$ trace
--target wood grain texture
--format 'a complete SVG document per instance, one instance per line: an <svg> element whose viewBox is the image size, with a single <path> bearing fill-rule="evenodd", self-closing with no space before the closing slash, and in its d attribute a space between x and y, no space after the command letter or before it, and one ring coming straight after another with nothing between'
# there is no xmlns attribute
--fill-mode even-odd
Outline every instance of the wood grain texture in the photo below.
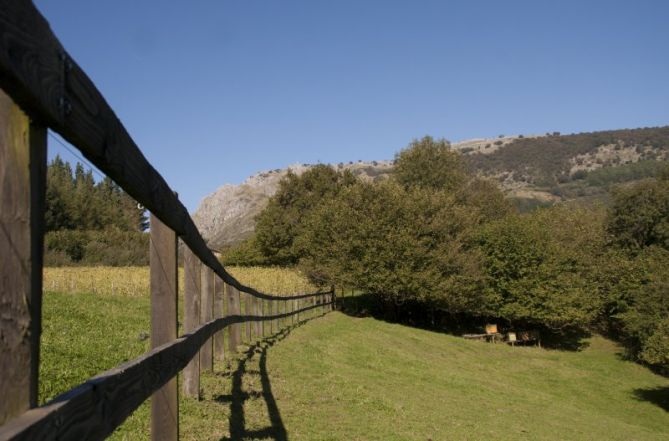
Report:
<svg viewBox="0 0 669 441"><path fill-rule="evenodd" d="M226 295L228 302L228 315L231 316L240 315L240 309L238 293L233 286L226 284ZM234 355L237 351L237 347L241 344L241 332L239 324L235 324L230 327L229 334L229 353L230 357L234 357Z"/></svg>
<svg viewBox="0 0 669 441"><path fill-rule="evenodd" d="M218 276L214 276L214 318L216 319L224 317L224 306L225 302L224 283ZM213 341L214 353L214 359L218 361L223 361L225 357L224 338L224 332L220 331L214 335Z"/></svg>
<svg viewBox="0 0 669 441"><path fill-rule="evenodd" d="M184 333L190 333L200 325L200 301L201 265L199 259L188 249L184 249ZM184 396L199 398L200 374L200 360L197 353L188 364L184 370L183 377L183 390Z"/></svg>
<svg viewBox="0 0 669 441"><path fill-rule="evenodd" d="M190 360L195 358L202 344L216 333L229 326L247 321L263 320L262 317L234 315L214 320L175 340L152 350L143 355L120 366L105 372L63 394L41 407L29 410L0 428L0 441L11 440L77 441L82 440L101 440L108 436L117 427L146 399L184 368ZM318 306L312 305L299 311L303 313ZM284 314L266 318L273 319L285 318Z"/></svg>
<svg viewBox="0 0 669 441"><path fill-rule="evenodd" d="M42 262L43 256L45 174L46 166L46 130L42 127L34 125L9 96L0 91L0 373L0 424L36 405L37 399L39 356L39 340L41 328Z"/></svg>
<svg viewBox="0 0 669 441"><path fill-rule="evenodd" d="M214 274L212 270L206 266L202 266L201 275L201 307L200 316L201 322L205 323L213 320L214 282ZM200 351L200 367L201 371L213 371L213 338L204 343Z"/></svg>
<svg viewBox="0 0 669 441"><path fill-rule="evenodd" d="M262 317L262 312L261 308L262 304L262 300L256 297L252 296L253 312L254 316ZM254 321L255 328L254 326L254 333L257 341L262 338L262 321Z"/></svg>
<svg viewBox="0 0 669 441"><path fill-rule="evenodd" d="M254 315L252 309L252 296L245 294L240 295L244 298L245 304L245 309L244 311L245 315ZM253 323L249 321L245 323L246 338L246 342L250 344L252 341L252 335Z"/></svg>
<svg viewBox="0 0 669 441"><path fill-rule="evenodd" d="M151 302L151 347L155 348L177 339L178 283L177 238L173 230L166 226L156 217L151 214L150 221L150 280ZM174 377L154 393L151 398L151 439L155 441L178 440L179 426L178 390L177 377Z"/></svg>

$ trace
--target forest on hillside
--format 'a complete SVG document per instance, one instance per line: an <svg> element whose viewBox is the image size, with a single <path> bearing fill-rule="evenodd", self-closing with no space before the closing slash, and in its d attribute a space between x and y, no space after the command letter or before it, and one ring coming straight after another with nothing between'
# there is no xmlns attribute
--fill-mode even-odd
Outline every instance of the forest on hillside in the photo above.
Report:
<svg viewBox="0 0 669 441"><path fill-rule="evenodd" d="M552 187L559 183L565 183L573 178L578 179L583 176L571 176L570 171L573 164L569 161L579 155L594 154L600 146L614 145L616 149L633 146L640 155L640 160L655 160L659 153L669 151L669 125L664 127L629 129L562 135L557 133L539 137L528 137L518 138L489 154L471 154L467 158L472 169L480 171L487 175L506 172L513 173L515 180L523 180L531 184L542 187ZM623 164L600 164L606 166Z"/></svg>
<svg viewBox="0 0 669 441"><path fill-rule="evenodd" d="M148 235L143 232L149 227L145 210L138 208L137 203L107 176L96 183L91 170L86 171L81 163L77 163L74 168L57 156L48 164L45 221L46 226L45 247L45 262L46 266L67 265L148 265Z"/></svg>
<svg viewBox="0 0 669 441"><path fill-rule="evenodd" d="M366 182L322 164L298 176L289 174L258 219L255 235L227 253L223 260L229 264L296 266L316 284L354 288L367 293L381 306L386 318L416 325L445 329L490 321L519 329L540 329L563 344L578 344L579 336L599 331L624 343L629 357L660 369L669 370L669 172L666 168L655 177L613 187L610 206L565 203L519 214L494 183L470 173L462 156L451 149L448 142L428 137L415 141L397 154L392 179Z"/></svg>

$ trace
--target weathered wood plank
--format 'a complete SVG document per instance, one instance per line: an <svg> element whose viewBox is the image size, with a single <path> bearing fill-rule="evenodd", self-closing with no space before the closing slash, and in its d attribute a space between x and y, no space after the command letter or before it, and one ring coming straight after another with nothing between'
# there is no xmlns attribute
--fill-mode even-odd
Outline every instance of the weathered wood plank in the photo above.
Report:
<svg viewBox="0 0 669 441"><path fill-rule="evenodd" d="M244 312L246 316L253 315L252 304L252 296L248 294L244 294L240 293L241 296L245 298L245 310ZM248 321L245 323L246 337L246 342L250 344L252 341L252 322Z"/></svg>
<svg viewBox="0 0 669 441"><path fill-rule="evenodd" d="M208 248L187 211L163 178L146 159L95 85L64 49L51 30L48 23L31 2L19 0L0 0L0 85L33 119L41 121L79 149L85 157L122 187L128 193L180 236L183 241L199 258L203 264L209 267L227 283L239 290L261 298L276 298L243 285L228 273Z"/></svg>
<svg viewBox="0 0 669 441"><path fill-rule="evenodd" d="M102 440L124 421L134 410L154 392L179 372L191 359L195 359L201 345L215 334L226 327L249 320L262 320L260 317L236 315L214 320L175 340L152 350L137 358L97 376L61 395L45 405L28 411L0 427L0 440L28 441L32 440L57 441ZM312 306L300 311L304 312L317 306ZM276 320L284 315L269 317Z"/></svg>
<svg viewBox="0 0 669 441"><path fill-rule="evenodd" d="M178 282L177 239L175 232L167 227L155 216L151 215L150 222L150 280L151 302L151 347L155 348L177 339ZM154 393L151 398L151 440L177 440L179 431L179 418L177 377L174 377Z"/></svg>
<svg viewBox="0 0 669 441"><path fill-rule="evenodd" d="M240 309L238 291L232 286L226 284L226 295L228 299L228 314L233 316L240 314ZM229 349L230 357L233 357L237 351L237 347L241 344L241 332L239 324L234 324L230 327L229 334Z"/></svg>
<svg viewBox="0 0 669 441"><path fill-rule="evenodd" d="M184 333L190 333L200 325L200 303L201 265L199 260L189 249L185 248L184 251ZM195 356L190 361L184 370L183 379L183 392L185 396L199 398L200 374L200 361L199 356Z"/></svg>
<svg viewBox="0 0 669 441"><path fill-rule="evenodd" d="M206 266L202 266L201 275L201 304L200 319L203 324L212 320L213 320L214 280L214 274L212 270ZM200 367L201 371L213 371L213 338L204 343L200 351Z"/></svg>
<svg viewBox="0 0 669 441"><path fill-rule="evenodd" d="M218 276L214 276L214 318L216 319L224 317L224 306L225 300L224 287L224 283ZM225 356L224 341L224 332L222 331L214 334L214 356L216 360L223 361Z"/></svg>
<svg viewBox="0 0 669 441"><path fill-rule="evenodd" d="M36 405L37 399L39 356L39 342L41 327L42 264L43 254L45 174L46 170L46 129L32 123L10 97L0 90L0 373L0 424Z"/></svg>
<svg viewBox="0 0 669 441"><path fill-rule="evenodd" d="M254 315L260 317L262 316L261 309L261 299L252 296L253 309ZM262 321L255 321L254 324L255 326L254 331L256 339L259 340L262 338Z"/></svg>

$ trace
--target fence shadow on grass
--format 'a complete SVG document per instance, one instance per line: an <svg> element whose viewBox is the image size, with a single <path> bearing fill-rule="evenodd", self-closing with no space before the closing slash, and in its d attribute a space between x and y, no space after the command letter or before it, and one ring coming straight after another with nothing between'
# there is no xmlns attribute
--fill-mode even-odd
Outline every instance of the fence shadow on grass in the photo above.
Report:
<svg viewBox="0 0 669 441"><path fill-rule="evenodd" d="M667 412L669 412L669 386L661 387L641 389L635 389L633 393L637 400L642 401L647 401L652 403L661 408Z"/></svg>
<svg viewBox="0 0 669 441"><path fill-rule="evenodd" d="M233 372L221 374L232 378L232 387L231 394L215 396L215 400L221 403L230 403L229 431L231 436L221 438L221 441L237 441L245 439L271 439L277 441L288 441L287 433L277 404L273 394L270 378L267 369L267 355L270 348L287 337L293 330L322 315L318 315L300 321L285 328L273 335L265 338L251 345L236 362L237 366ZM244 404L248 399L260 398L264 400L269 418L269 427L257 430L247 430ZM261 392L245 392L243 388L244 379L245 375L260 375ZM247 365L258 357L258 371L248 369Z"/></svg>

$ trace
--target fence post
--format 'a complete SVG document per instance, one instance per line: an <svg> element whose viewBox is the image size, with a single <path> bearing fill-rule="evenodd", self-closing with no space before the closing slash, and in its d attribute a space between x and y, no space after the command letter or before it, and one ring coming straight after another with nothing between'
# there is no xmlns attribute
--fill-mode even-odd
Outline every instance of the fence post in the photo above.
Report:
<svg viewBox="0 0 669 441"><path fill-rule="evenodd" d="M252 302L253 302L251 294L247 293L243 293L245 294L245 316L249 316L252 315ZM252 323L249 319L245 323L246 333L246 337L247 343L251 344L252 338Z"/></svg>
<svg viewBox="0 0 669 441"><path fill-rule="evenodd" d="M228 315L240 315L240 306L236 288L226 284L226 295L228 299ZM231 358L237 350L237 347L240 343L240 326L239 322L229 326L229 351Z"/></svg>
<svg viewBox="0 0 669 441"><path fill-rule="evenodd" d="M200 300L201 264L198 258L192 253L188 247L184 247L184 333L190 333L200 325ZM199 398L200 368L199 352L191 360L183 371L183 377L184 381L183 390L185 396Z"/></svg>
<svg viewBox="0 0 669 441"><path fill-rule="evenodd" d="M150 280L151 302L151 347L154 348L171 341L177 339L178 272L177 259L177 237L174 231L163 224L158 218L151 214L150 221ZM174 377L151 396L151 440L178 440L178 392L177 377Z"/></svg>
<svg viewBox="0 0 669 441"><path fill-rule="evenodd" d="M261 299L256 297L253 298L254 302L253 301L254 305L253 309L254 311L254 315L259 318L262 314L261 313ZM260 322L259 320L254 322L255 326L255 336L258 341L262 338L261 320Z"/></svg>
<svg viewBox="0 0 669 441"><path fill-rule="evenodd" d="M277 307L277 301L273 299L270 302L271 315L273 316L277 315L278 308ZM276 334L278 331L278 319L273 319L271 322L271 331L272 335Z"/></svg>
<svg viewBox="0 0 669 441"><path fill-rule="evenodd" d="M201 323L203 324L213 320L214 280L214 273L212 269L205 265L201 265L201 308L200 313ZM203 345L200 350L200 367L201 371L213 371L213 339L209 338Z"/></svg>
<svg viewBox="0 0 669 441"><path fill-rule="evenodd" d="M218 319L223 317L224 309L224 283L218 276L214 275L214 318ZM214 356L219 362L224 360L224 330L217 332L214 336Z"/></svg>
<svg viewBox="0 0 669 441"><path fill-rule="evenodd" d="M294 310L299 312L296 313L296 320L299 324L300 319L299 316L300 303L298 298L293 301L294 305Z"/></svg>
<svg viewBox="0 0 669 441"><path fill-rule="evenodd" d="M0 90L0 183L0 222L3 232L0 236L0 303L3 311L0 323L0 390L0 425L12 418L37 405L40 336L41 330L42 280L44 228L44 210L46 171L46 129L31 122L10 97Z"/></svg>
<svg viewBox="0 0 669 441"><path fill-rule="evenodd" d="M264 320L265 314L266 316L265 310L265 306L266 302L263 298L259 299L259 307L260 313L259 315L264 318L260 322L261 338L264 338L266 334L265 319Z"/></svg>

